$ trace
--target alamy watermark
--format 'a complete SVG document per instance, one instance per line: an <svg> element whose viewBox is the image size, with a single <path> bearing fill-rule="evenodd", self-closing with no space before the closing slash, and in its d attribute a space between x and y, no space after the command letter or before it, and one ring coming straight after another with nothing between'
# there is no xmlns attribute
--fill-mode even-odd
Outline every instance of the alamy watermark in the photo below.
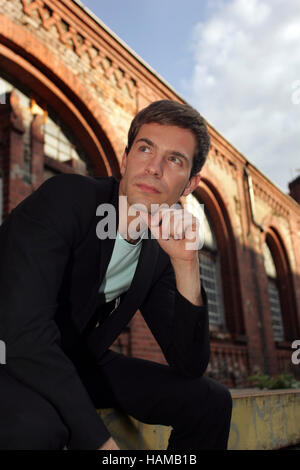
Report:
<svg viewBox="0 0 300 470"><path fill-rule="evenodd" d="M300 104L300 80L295 80L292 84L292 90L293 90L291 98L292 103L296 105Z"/></svg>
<svg viewBox="0 0 300 470"><path fill-rule="evenodd" d="M294 351L291 357L291 360L294 365L299 365L300 363L300 340L294 340L291 346L294 349L296 349L296 351Z"/></svg>
<svg viewBox="0 0 300 470"><path fill-rule="evenodd" d="M0 105L2 104L6 104L6 87L3 81L2 82L0 78Z"/></svg>
<svg viewBox="0 0 300 470"><path fill-rule="evenodd" d="M6 364L6 345L4 341L2 340L0 340L0 365Z"/></svg>
<svg viewBox="0 0 300 470"><path fill-rule="evenodd" d="M151 204L150 210L142 203L133 204L128 209L126 196L120 196L119 201L119 224L122 228L121 235L126 238L129 236L131 240L138 240L142 235L143 239L148 238L148 226L150 229L150 237L166 240L172 238L176 240L186 239L185 250L198 250L202 248L204 243L204 205L200 203L201 209L196 217L186 209L177 204L170 206L166 204ZM96 233L98 238L102 240L109 238L112 239L116 238L117 224L117 216L115 207L111 204L107 203L103 203L98 206L95 214L101 218L96 227ZM127 212L131 222L127 225Z"/></svg>

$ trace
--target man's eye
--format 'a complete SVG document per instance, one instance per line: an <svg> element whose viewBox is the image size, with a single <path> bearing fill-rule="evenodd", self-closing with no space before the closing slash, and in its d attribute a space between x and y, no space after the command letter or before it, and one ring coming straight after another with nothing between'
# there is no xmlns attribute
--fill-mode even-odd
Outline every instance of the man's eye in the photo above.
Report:
<svg viewBox="0 0 300 470"><path fill-rule="evenodd" d="M181 159L179 157L175 156L170 156L170 160L171 162L176 164L181 165Z"/></svg>
<svg viewBox="0 0 300 470"><path fill-rule="evenodd" d="M141 146L140 149L141 151L146 153L150 151L150 148L147 146Z"/></svg>

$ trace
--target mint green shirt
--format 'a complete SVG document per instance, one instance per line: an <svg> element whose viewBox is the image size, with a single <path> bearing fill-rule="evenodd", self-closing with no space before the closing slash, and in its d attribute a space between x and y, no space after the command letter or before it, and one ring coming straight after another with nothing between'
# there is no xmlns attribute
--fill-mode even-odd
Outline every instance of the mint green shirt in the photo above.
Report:
<svg viewBox="0 0 300 470"><path fill-rule="evenodd" d="M104 279L100 287L99 292L104 293L106 302L110 301L129 289L131 283L136 269L142 245L142 236L136 245L131 244L124 239L122 237L118 231L117 234L113 251Z"/></svg>

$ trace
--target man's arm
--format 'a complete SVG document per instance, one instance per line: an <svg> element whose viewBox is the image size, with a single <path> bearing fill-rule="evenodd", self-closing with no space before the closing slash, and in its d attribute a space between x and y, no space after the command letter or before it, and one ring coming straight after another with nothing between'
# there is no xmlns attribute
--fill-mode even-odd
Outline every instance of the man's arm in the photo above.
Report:
<svg viewBox="0 0 300 470"><path fill-rule="evenodd" d="M188 299L177 289L174 270L172 264L169 262L163 273L152 288L145 302L140 308L140 310L147 324L162 350L169 365L184 375L194 377L201 377L204 373L208 365L210 353L209 340L209 327L207 297L203 286L201 286L201 298L203 301L203 305L195 305Z"/></svg>
<svg viewBox="0 0 300 470"><path fill-rule="evenodd" d="M6 342L6 365L8 372L46 398L57 410L70 432L69 449L96 449L109 438L110 434L99 416L72 363L64 353L60 344L60 332L54 320L57 304L57 294L62 281L64 270L74 244L79 235L71 205L72 197L72 181L68 177L49 180L14 210L0 227L0 338ZM63 226L67 229L61 232Z"/></svg>
<svg viewBox="0 0 300 470"><path fill-rule="evenodd" d="M163 274L153 287L146 302L140 309L149 327L160 346L169 364L185 375L200 376L205 372L209 359L209 328L207 299L205 291L201 284L198 255L198 243L197 236L199 228L197 219L182 210L172 210L170 218L168 209L151 216L141 213L142 218L150 228L162 250L167 254L168 264Z"/></svg>
<svg viewBox="0 0 300 470"><path fill-rule="evenodd" d="M189 261L175 260L171 261L172 263L175 275L176 285L177 290L188 300L193 304L197 306L203 306L203 301L201 293L201 289L200 270L198 254L195 252L195 257Z"/></svg>

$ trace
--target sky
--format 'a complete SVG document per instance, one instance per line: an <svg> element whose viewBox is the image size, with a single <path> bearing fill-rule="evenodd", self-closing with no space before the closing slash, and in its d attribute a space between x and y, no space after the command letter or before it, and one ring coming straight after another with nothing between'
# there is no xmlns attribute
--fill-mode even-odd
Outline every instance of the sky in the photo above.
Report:
<svg viewBox="0 0 300 470"><path fill-rule="evenodd" d="M254 165L285 193L289 192L288 183L300 174L300 0L102 0L82 0L83 4L99 18L169 84L185 100L199 111L209 123Z"/></svg>

